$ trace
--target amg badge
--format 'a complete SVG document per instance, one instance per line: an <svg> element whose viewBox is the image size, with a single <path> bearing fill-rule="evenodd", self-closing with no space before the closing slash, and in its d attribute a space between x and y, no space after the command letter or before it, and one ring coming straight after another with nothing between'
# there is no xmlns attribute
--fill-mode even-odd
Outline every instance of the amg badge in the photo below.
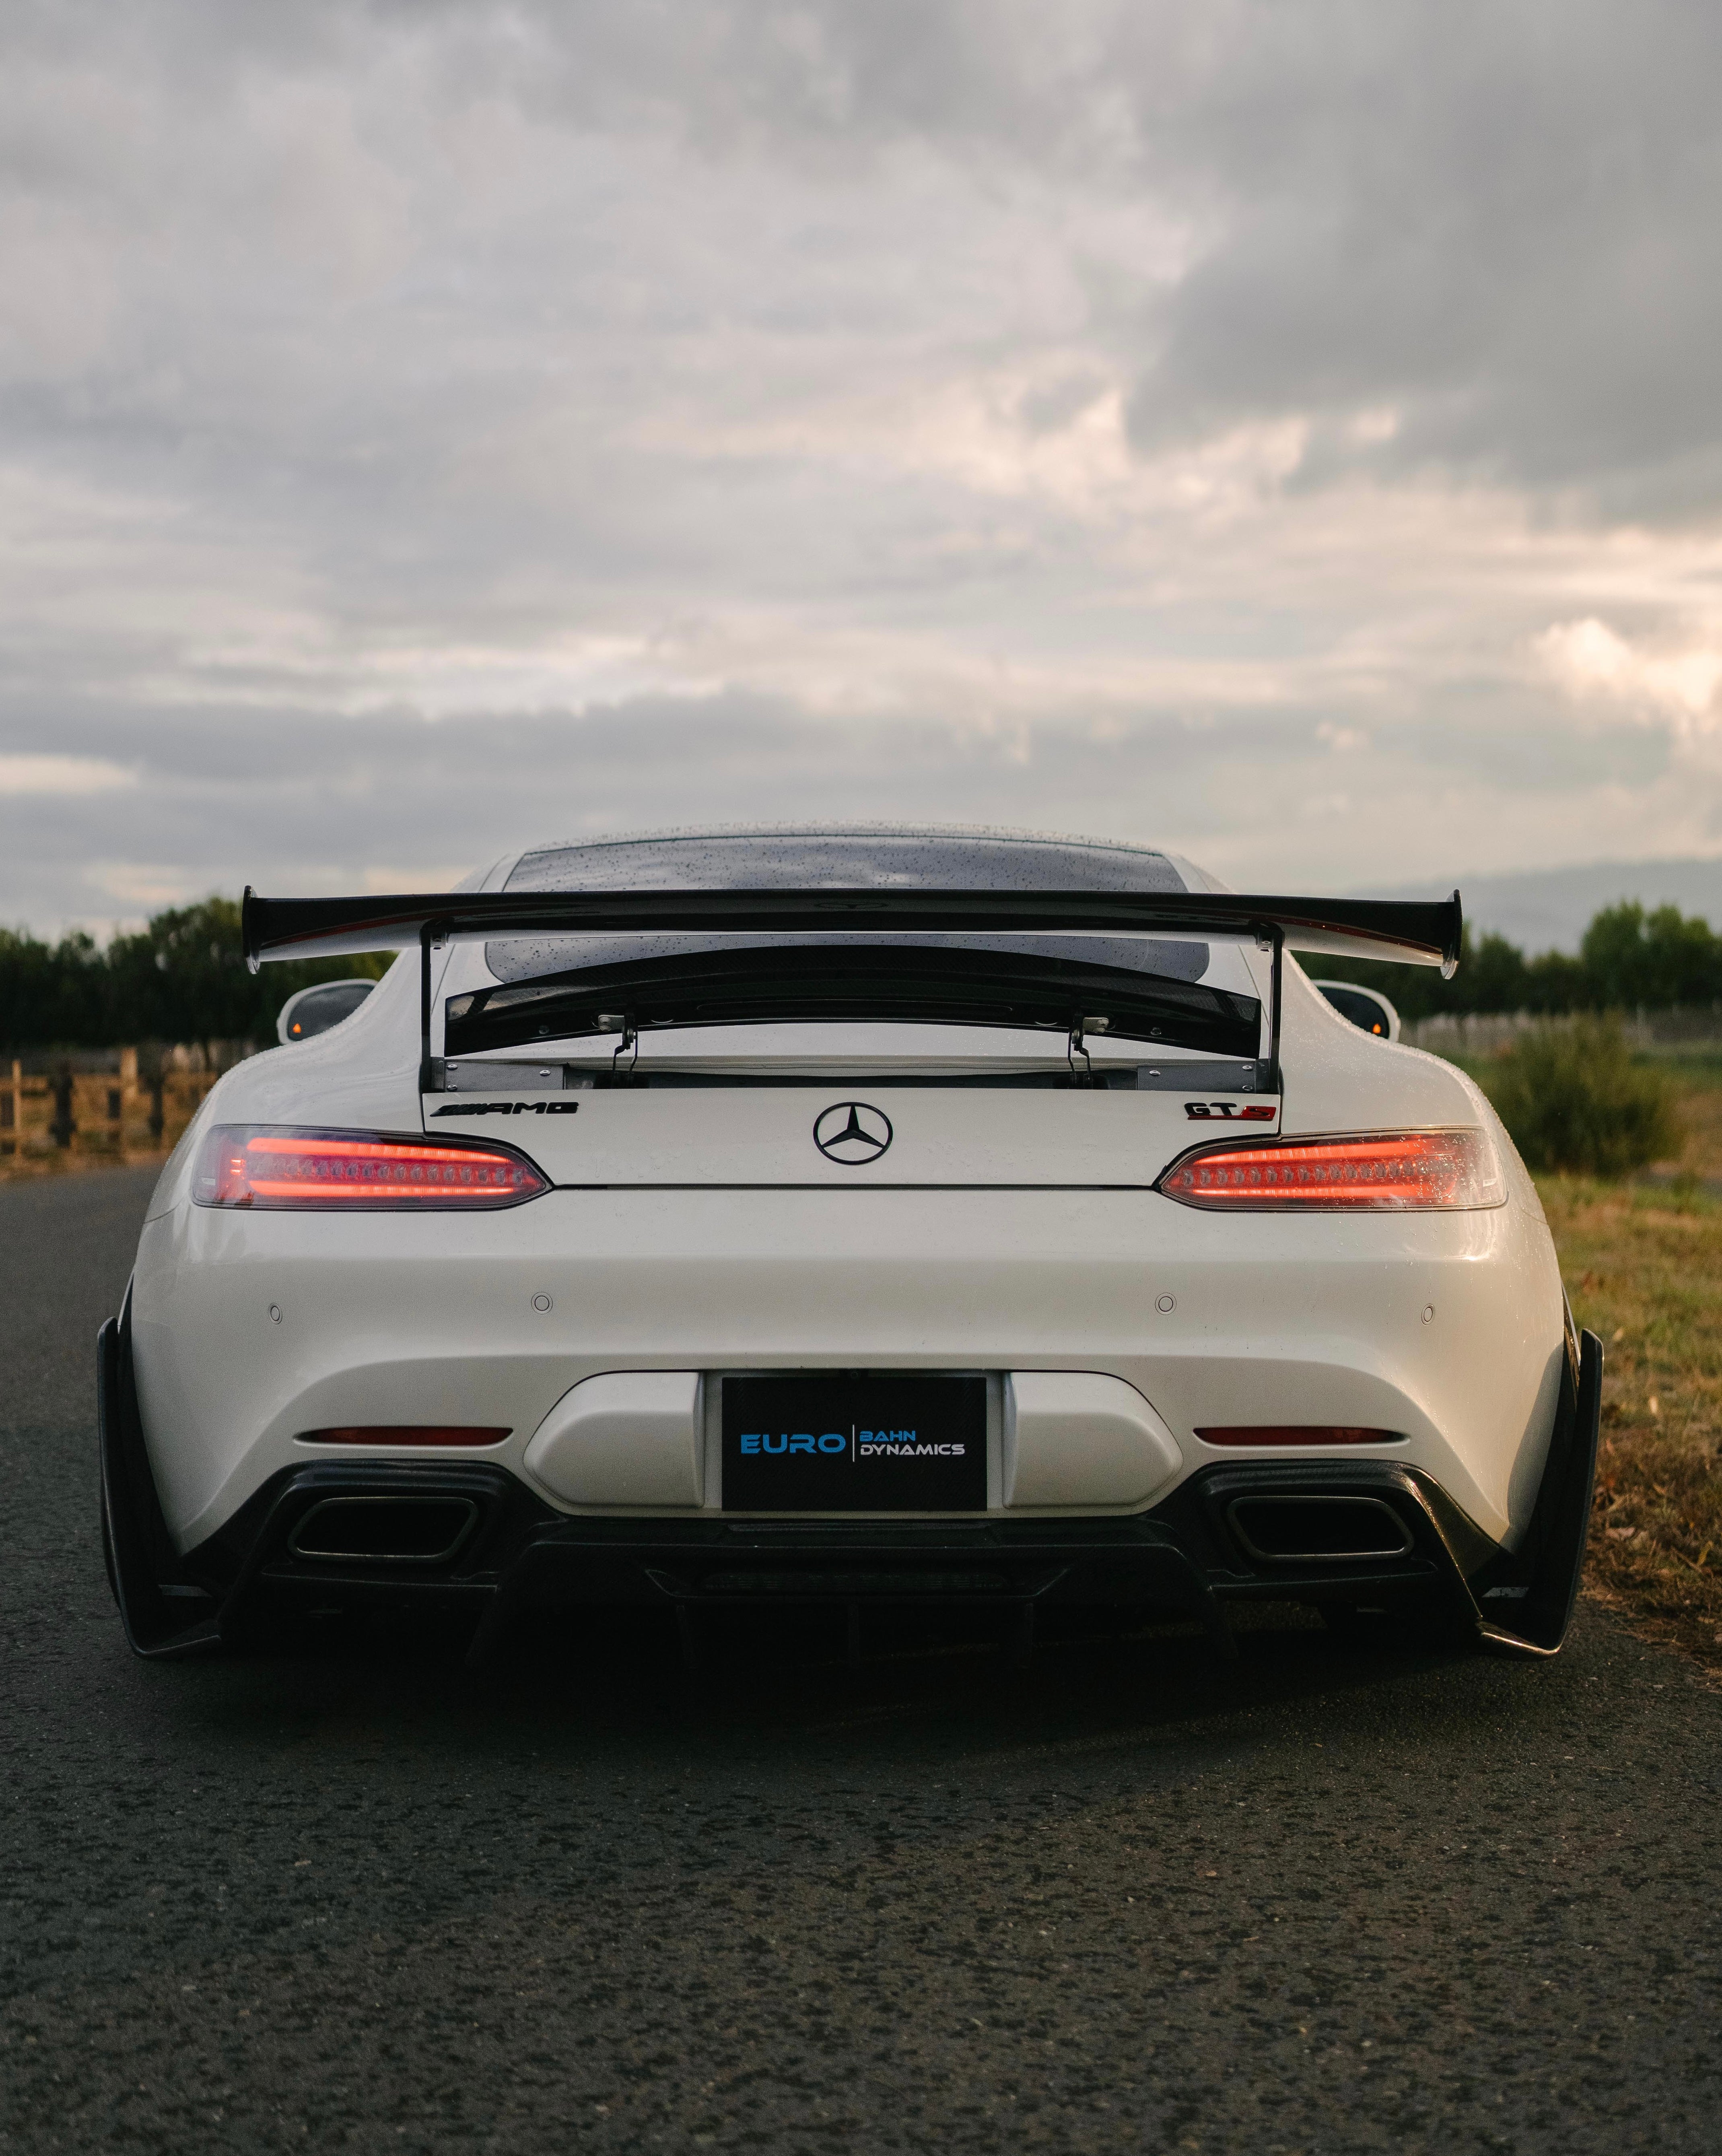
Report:
<svg viewBox="0 0 1722 2156"><path fill-rule="evenodd" d="M578 1111L578 1101L550 1101L484 1102L463 1100L441 1106L432 1111L436 1117L461 1116L510 1116L530 1113L540 1115L573 1115Z"/></svg>

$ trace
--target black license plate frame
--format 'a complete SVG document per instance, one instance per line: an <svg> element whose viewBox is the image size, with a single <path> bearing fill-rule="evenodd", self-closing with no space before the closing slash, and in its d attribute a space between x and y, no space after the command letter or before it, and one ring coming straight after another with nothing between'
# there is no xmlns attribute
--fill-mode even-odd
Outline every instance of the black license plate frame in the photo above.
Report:
<svg viewBox="0 0 1722 2156"><path fill-rule="evenodd" d="M903 1370L739 1373L722 1377L720 1407L722 1509L725 1513L977 1514L988 1508L988 1381L982 1373Z"/></svg>

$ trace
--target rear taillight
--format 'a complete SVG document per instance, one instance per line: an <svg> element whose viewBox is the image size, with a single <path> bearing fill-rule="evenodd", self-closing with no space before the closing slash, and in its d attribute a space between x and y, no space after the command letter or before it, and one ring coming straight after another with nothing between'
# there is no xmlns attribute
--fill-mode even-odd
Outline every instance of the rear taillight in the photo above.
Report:
<svg viewBox="0 0 1722 2156"><path fill-rule="evenodd" d="M537 1168L515 1149L492 1143L432 1142L379 1134L273 1127L218 1126L206 1136L192 1191L195 1203L211 1207L301 1210L474 1210L510 1206L536 1196L551 1186Z"/></svg>
<svg viewBox="0 0 1722 2156"><path fill-rule="evenodd" d="M1485 1134L1479 1130L1448 1130L1215 1147L1186 1155L1158 1186L1166 1195L1192 1206L1226 1211L1422 1210L1487 1208L1504 1204L1505 1194L1494 1152Z"/></svg>

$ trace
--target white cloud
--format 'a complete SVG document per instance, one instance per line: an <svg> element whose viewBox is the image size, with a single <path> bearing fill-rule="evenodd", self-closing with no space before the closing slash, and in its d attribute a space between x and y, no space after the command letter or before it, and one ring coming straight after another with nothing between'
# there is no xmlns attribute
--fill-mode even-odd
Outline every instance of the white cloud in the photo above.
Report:
<svg viewBox="0 0 1722 2156"><path fill-rule="evenodd" d="M194 873L188 874L184 868L169 865L115 861L92 862L86 872L88 881L108 896L130 906L151 910L186 904L203 893L204 888Z"/></svg>
<svg viewBox="0 0 1722 2156"><path fill-rule="evenodd" d="M366 867L357 881L366 893L434 892L452 890L466 876L474 864L467 860L443 861L428 865L423 861L410 865L373 865Z"/></svg>
<svg viewBox="0 0 1722 2156"><path fill-rule="evenodd" d="M1722 635L1712 633L1680 642L1664 641L1648 649L1638 647L1595 616L1551 625L1534 641L1537 657L1561 688L1574 699L1608 701L1689 733L1709 733L1719 725L1718 690L1722 685Z"/></svg>
<svg viewBox="0 0 1722 2156"><path fill-rule="evenodd" d="M100 757L45 753L0 753L0 797L81 797L135 787L138 783L138 772Z"/></svg>

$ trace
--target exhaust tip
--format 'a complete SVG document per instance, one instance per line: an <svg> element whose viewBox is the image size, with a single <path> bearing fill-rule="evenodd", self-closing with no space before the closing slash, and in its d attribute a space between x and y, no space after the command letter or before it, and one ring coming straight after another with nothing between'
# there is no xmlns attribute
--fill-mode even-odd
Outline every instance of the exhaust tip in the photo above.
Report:
<svg viewBox="0 0 1722 2156"><path fill-rule="evenodd" d="M1255 1563L1278 1564L1387 1560L1408 1555L1415 1546L1411 1534L1396 1508L1376 1496L1291 1493L1239 1496L1227 1508L1227 1520L1243 1549Z"/></svg>
<svg viewBox="0 0 1722 2156"><path fill-rule="evenodd" d="M479 1508L471 1497L449 1496L351 1495L326 1497L310 1508L295 1526L287 1544L293 1556L310 1562L433 1565L448 1563L465 1542L477 1522Z"/></svg>

